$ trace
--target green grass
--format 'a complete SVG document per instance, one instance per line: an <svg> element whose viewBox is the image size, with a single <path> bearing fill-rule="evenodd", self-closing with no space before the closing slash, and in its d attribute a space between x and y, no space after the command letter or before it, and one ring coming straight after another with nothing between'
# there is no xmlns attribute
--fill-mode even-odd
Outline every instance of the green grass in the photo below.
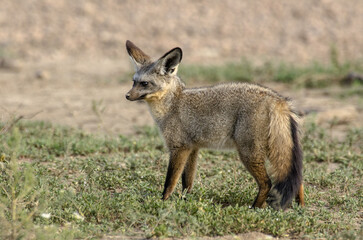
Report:
<svg viewBox="0 0 363 240"><path fill-rule="evenodd" d="M281 237L312 238L342 238L355 239L362 235L363 184L361 176L363 172L363 129L352 129L343 143L333 140L327 131L311 123L306 123L303 144L305 156L304 161L304 172L306 207L302 209L294 203L292 208L284 212L268 209L249 209L257 192L257 185L233 152L222 152L202 151L199 155L199 166L193 193L182 200L181 183L168 202L160 199L167 166L167 153L155 128L141 129L139 135L133 138L94 136L69 128L57 126L42 122L30 122L24 121L15 125L12 131L0 136L0 172L0 214L0 225L11 224L13 219L11 213L13 200L17 199L19 217L15 225L16 229L23 233L31 232L34 236L43 236L46 231L61 239L80 238L98 238L104 235L120 234L125 236L132 235L147 237L179 237L218 236L256 231ZM15 190L15 198L7 196L4 190L10 191ZM9 234L10 227L1 231L0 238ZM30 216L24 227L22 220L22 216ZM326 170L332 165L337 166L334 171ZM33 229L42 230L42 235L38 235ZM50 218L45 218L44 213L50 214ZM25 187L25 194L19 195Z"/></svg>
<svg viewBox="0 0 363 240"><path fill-rule="evenodd" d="M209 66L188 65L180 67L180 76L187 82L212 82L212 83L228 81L257 82L262 83L270 81L293 84L298 87L313 88L318 88L330 86L333 84L341 84L344 77L351 72L363 73L363 63L359 61L353 63L347 62L343 64L328 64L314 63L304 66L296 66L292 64L282 63L274 63L268 62L260 66L256 66L245 60L241 60L240 62L228 63L223 65Z"/></svg>
<svg viewBox="0 0 363 240"><path fill-rule="evenodd" d="M249 62L246 60L241 60L241 62L227 63L223 65L217 66L210 65L206 66L192 65L181 65L180 70L180 75L183 80L191 82L191 81L210 82L221 82L230 80L246 82L251 82L254 78L253 74L255 74L257 69Z"/></svg>
<svg viewBox="0 0 363 240"><path fill-rule="evenodd" d="M335 61L329 64L324 64L316 62L303 66L297 66L282 62L278 63L266 62L265 64L257 66L246 60L242 59L241 61L227 63L220 65L187 65L181 64L178 75L188 84L199 82L211 84L229 81L244 82L252 82L264 84L266 82L270 81L289 84L299 88L322 88L334 85L344 85L344 78L351 73L363 74L363 60L354 62L346 62L341 64ZM120 82L126 82L131 80L134 72L129 72L120 77ZM363 84L354 77L349 84L361 89Z"/></svg>

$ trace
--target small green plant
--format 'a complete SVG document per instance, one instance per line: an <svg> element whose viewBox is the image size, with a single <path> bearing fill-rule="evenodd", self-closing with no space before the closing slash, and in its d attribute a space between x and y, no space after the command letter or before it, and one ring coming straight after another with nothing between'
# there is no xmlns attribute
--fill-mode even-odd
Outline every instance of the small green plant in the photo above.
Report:
<svg viewBox="0 0 363 240"><path fill-rule="evenodd" d="M99 99L101 100L92 100L92 110L93 112L97 117L100 121L101 122L103 122L102 117L103 113L105 112L106 108L104 105L103 99Z"/></svg>
<svg viewBox="0 0 363 240"><path fill-rule="evenodd" d="M13 240L18 239L34 239L40 234L33 223L34 216L39 209L40 199L40 191L35 190L36 182L35 176L31 167L27 166L20 167L17 160L19 149L20 136L18 128L13 129L12 137L8 143L12 153L9 157L3 154L1 158L1 164L0 199L0 217L1 233L2 237Z"/></svg>
<svg viewBox="0 0 363 240"><path fill-rule="evenodd" d="M334 68L339 69L342 67L339 60L339 53L335 45L332 45L330 48L330 58L331 64Z"/></svg>
<svg viewBox="0 0 363 240"><path fill-rule="evenodd" d="M64 236L71 240L74 236L72 231L67 228L60 231L54 226L47 224L51 215L47 213L42 213L46 208L46 202L42 196L44 190L38 186L34 168L28 164L19 164L19 151L21 139L21 135L18 128L14 127L11 131L11 137L8 139L6 148L8 148L10 155L1 153L0 160L0 239L18 240L21 239L62 239ZM42 225L36 224L34 220L38 218L43 218Z"/></svg>

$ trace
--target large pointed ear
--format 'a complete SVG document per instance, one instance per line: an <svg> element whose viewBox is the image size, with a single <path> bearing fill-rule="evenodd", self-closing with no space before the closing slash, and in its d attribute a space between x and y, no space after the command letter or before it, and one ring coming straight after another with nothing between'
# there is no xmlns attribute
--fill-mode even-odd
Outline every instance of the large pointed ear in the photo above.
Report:
<svg viewBox="0 0 363 240"><path fill-rule="evenodd" d="M157 67L160 72L161 75L176 75L178 68L178 66L182 59L182 52L181 48L178 47L171 50L162 56L158 61Z"/></svg>
<svg viewBox="0 0 363 240"><path fill-rule="evenodd" d="M135 67L135 71L137 71L144 65L151 62L151 58L140 49L134 44L131 41L127 40L126 43L126 48L129 55Z"/></svg>

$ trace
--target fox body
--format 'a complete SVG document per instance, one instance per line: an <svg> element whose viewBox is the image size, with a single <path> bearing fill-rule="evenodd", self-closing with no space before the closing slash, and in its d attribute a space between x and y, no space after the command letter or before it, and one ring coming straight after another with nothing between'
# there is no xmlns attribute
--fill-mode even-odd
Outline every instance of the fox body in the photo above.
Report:
<svg viewBox="0 0 363 240"><path fill-rule="evenodd" d="M152 115L158 125L170 153L170 159L163 194L163 200L168 199L182 175L183 190L191 191L196 171L198 150L202 148L236 148L242 162L255 179L259 187L259 192L252 206L257 207L264 207L266 202L275 209L285 209L295 196L300 205L304 205L302 178L302 153L298 133L298 116L293 112L291 104L288 100L272 90L255 84L239 83L222 84L210 87L188 89L176 74L182 57L182 51L179 47L172 49L156 61L151 61L150 57L128 40L125 46L135 66L136 73L133 77L134 86L126 95L127 100L145 100L148 104ZM267 158L271 164L268 170L265 163Z"/></svg>

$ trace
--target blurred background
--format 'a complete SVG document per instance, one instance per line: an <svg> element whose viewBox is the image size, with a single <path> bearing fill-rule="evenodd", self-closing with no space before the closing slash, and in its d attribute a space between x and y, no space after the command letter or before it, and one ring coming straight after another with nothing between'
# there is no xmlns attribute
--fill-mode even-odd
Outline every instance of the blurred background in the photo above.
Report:
<svg viewBox="0 0 363 240"><path fill-rule="evenodd" d="M318 63L322 66L335 65L338 69L336 76L343 79L347 74L360 74L358 65L363 58L363 0L342 1L321 0L287 1L185 0L181 1L131 0L78 1L66 0L18 0L6 1L2 0L0 7L0 101L3 119L15 115L69 125L92 131L130 134L134 133L132 126L153 124L144 104L129 103L124 100L124 95L130 86L129 80L133 70L125 50L125 41L129 39L151 56L157 58L170 49L177 46L184 50L183 65L201 67L211 78L223 81L245 80L259 82L259 67L268 63L270 67L262 67L263 71L276 71L273 64L277 63L293 67L293 71L298 71L302 67ZM288 92L295 87L275 85L272 88L297 98L298 106L307 111L311 110L311 106L326 106L332 99L326 99L306 105L308 101L299 101L299 94ZM181 75L186 77L187 84L196 84L187 80L202 72L195 67L182 70ZM244 69L248 64L247 75L224 77L223 72L236 71L236 66ZM233 68L223 68L221 78L216 77L220 72L213 72L214 67L204 69L203 66L223 66L238 62ZM288 72L288 78L295 80L295 72ZM359 106L353 111L358 117L361 112ZM327 76L318 71L318 80ZM301 97L307 97L305 90L300 90ZM269 74L261 77L270 78ZM316 96L322 96L320 91ZM344 63L351 63L348 67Z"/></svg>
<svg viewBox="0 0 363 240"><path fill-rule="evenodd" d="M181 46L186 54L185 60L192 62L204 61L208 62L245 57L257 61L269 59L304 63L314 60L328 61L330 48L335 47L341 52L342 61L363 58L363 4L361 0L343 1L322 0L294 1L243 1L227 0L222 2L215 0L208 1L198 0L169 1L131 0L81 1L61 0L57 1L45 0L30 0L24 1L14 0L2 2L0 9L0 46L2 51L20 58L37 60L45 58L55 58L84 55L91 57L96 56L115 59L124 57L124 43L127 38L144 48L153 55L158 54L174 46Z"/></svg>

